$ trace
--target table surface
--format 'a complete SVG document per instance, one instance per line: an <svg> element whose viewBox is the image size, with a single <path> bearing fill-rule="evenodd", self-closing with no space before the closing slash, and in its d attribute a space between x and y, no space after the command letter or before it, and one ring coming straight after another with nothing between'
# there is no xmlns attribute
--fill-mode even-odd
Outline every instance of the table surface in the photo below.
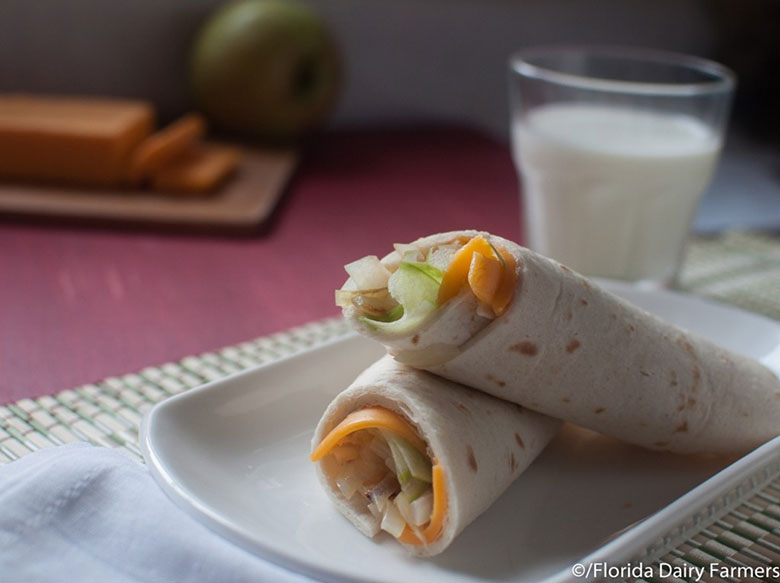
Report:
<svg viewBox="0 0 780 583"><path fill-rule="evenodd" d="M323 136L309 148L296 176L263 235L247 238L172 235L3 223L0 232L0 404L36 396L215 349L337 313L332 292L344 281L343 265L363 254L384 254L394 242L411 241L422 234L460 228L480 228L515 240L521 237L516 177L506 145L469 130L444 128L421 131L342 132Z"/></svg>
<svg viewBox="0 0 780 583"><path fill-rule="evenodd" d="M140 456L137 441L140 418L155 402L210 380L289 355L349 331L344 320L333 318L267 337L272 332L334 314L332 290L343 282L342 266L357 254L385 252L393 242L413 239L421 233L464 227L483 228L511 238L521 238L516 182L507 147L477 134L460 130L433 130L424 132L356 133L329 135L313 147L265 235L247 239L211 238L0 224L0 403L56 392L55 396L21 400L0 409L0 466L43 447L84 440ZM713 239L692 239L680 284L685 290L780 318L780 239L764 235L734 232ZM730 498L729 515L708 531L690 521L695 536L684 541L661 560L680 564L719 563L747 557L719 543L735 532L753 537L746 544L749 564L776 565L775 545L766 546L780 499L780 484L773 475ZM174 362L184 356L232 345L228 349Z"/></svg>

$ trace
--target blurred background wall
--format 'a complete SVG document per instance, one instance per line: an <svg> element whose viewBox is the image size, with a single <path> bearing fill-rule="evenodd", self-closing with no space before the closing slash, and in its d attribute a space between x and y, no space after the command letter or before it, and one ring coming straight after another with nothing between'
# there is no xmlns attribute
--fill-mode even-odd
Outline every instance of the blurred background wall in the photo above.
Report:
<svg viewBox="0 0 780 583"><path fill-rule="evenodd" d="M507 135L506 60L512 52L524 46L549 43L611 43L667 49L711 56L717 52L716 19L706 0L338 0L308 0L328 22L342 50L346 65L345 87L333 123L343 126L456 121L474 125L500 136ZM172 117L190 105L186 76L189 48L197 28L209 12L220 3L216 0L0 0L0 91L62 92L145 97L156 101L164 117Z"/></svg>

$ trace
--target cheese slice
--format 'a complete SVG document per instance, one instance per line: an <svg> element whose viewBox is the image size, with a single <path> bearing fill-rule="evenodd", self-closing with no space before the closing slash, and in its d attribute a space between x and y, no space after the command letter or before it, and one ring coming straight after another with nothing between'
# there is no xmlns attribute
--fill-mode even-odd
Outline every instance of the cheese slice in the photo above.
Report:
<svg viewBox="0 0 780 583"><path fill-rule="evenodd" d="M434 542L440 535L444 525L444 521L448 508L448 501L443 468L438 463L434 458L432 488L434 500L433 501L433 508L430 521L423 529L420 533L425 540L421 540L407 525L398 540L406 544L417 545Z"/></svg>
<svg viewBox="0 0 780 583"><path fill-rule="evenodd" d="M0 94L0 178L20 180L52 181L91 186L119 186L125 175L131 154L142 140L152 133L154 125L154 110L151 104L143 101L116 99Z"/></svg>
<svg viewBox="0 0 780 583"><path fill-rule="evenodd" d="M226 179L237 167L240 161L241 154L239 148L210 144L199 144L189 149L183 154L154 172L151 179L152 186L155 190L176 193L189 193L193 194L210 192Z"/></svg>
<svg viewBox="0 0 780 583"><path fill-rule="evenodd" d="M332 450L340 441L353 432L370 428L390 430L408 441L422 452L426 451L427 447L424 441L418 436L416 431L402 418L398 414L379 406L360 409L349 414L337 426L333 428L312 453L310 457L311 461L315 462L320 460Z"/></svg>
<svg viewBox="0 0 780 583"><path fill-rule="evenodd" d="M495 315L500 316L506 309L513 298L516 279L516 263L512 255L502 249L497 249L479 234L473 238L455 254L443 275L437 298L437 304L441 305L457 295L464 286L468 285L479 300L491 306Z"/></svg>
<svg viewBox="0 0 780 583"><path fill-rule="evenodd" d="M146 139L137 147L132 156L128 173L129 182L136 184L150 176L157 170L173 161L195 145L204 136L206 129L205 119L201 115L194 113L189 113Z"/></svg>

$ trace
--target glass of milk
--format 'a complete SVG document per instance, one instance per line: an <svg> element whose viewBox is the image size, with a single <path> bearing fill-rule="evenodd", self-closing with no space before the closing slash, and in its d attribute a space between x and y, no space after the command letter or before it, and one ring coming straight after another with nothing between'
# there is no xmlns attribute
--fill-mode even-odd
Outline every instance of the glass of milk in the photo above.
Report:
<svg viewBox="0 0 780 583"><path fill-rule="evenodd" d="M510 97L513 156L521 181L527 246L584 274L665 286L673 285L679 268L695 209L711 178L721 150L736 76L722 65L696 57L646 50L590 47L555 47L524 50L510 58Z"/></svg>

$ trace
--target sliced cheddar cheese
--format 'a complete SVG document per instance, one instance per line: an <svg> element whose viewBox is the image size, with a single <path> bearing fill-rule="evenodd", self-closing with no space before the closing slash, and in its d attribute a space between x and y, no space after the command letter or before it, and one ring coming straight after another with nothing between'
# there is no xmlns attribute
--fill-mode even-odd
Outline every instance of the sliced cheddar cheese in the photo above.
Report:
<svg viewBox="0 0 780 583"><path fill-rule="evenodd" d="M311 461L319 461L333 449L341 441L350 434L363 429L383 429L392 431L408 441L422 452L426 452L426 444L417 434L415 430L402 418L398 414L379 406L365 408L353 412L348 415L335 427L325 437L310 456Z"/></svg>
<svg viewBox="0 0 780 583"><path fill-rule="evenodd" d="M156 171L185 153L204 137L206 129L206 121L200 114L190 113L150 136L141 143L133 152L128 170L128 180L135 185L150 176Z"/></svg>
<svg viewBox="0 0 780 583"><path fill-rule="evenodd" d="M500 283L502 274L502 268L501 264L497 258L491 256L487 256L477 251L472 254L472 259L467 278L468 283L477 298L481 301L490 304L493 299Z"/></svg>
<svg viewBox="0 0 780 583"><path fill-rule="evenodd" d="M241 156L239 148L205 143L192 147L182 155L160 168L152 174L151 181L152 186L155 190L173 193L205 194L213 190L225 180L237 167L240 161Z"/></svg>
<svg viewBox="0 0 780 583"><path fill-rule="evenodd" d="M37 96L17 94L0 95L0 177L10 179L52 181L91 186L119 186L126 173L131 153L153 131L155 115L152 105L143 101L100 98Z"/></svg>
<svg viewBox="0 0 780 583"><path fill-rule="evenodd" d="M477 298L490 306L496 316L500 316L506 309L513 298L516 280L516 262L509 252L495 248L484 237L477 235L456 252L443 275L436 302L441 305L457 295L467 284Z"/></svg>
<svg viewBox="0 0 780 583"><path fill-rule="evenodd" d="M503 271L501 280L490 304L496 316L502 315L506 310L514 297L517 285L517 264L515 258L510 253L503 249L497 249L503 261Z"/></svg>
<svg viewBox="0 0 780 583"><path fill-rule="evenodd" d="M421 533L424 539L422 540L407 526L401 535L398 540L406 544L416 545L434 542L441 534L448 509L448 502L447 493L443 468L438 463L434 458L434 464L432 469L433 475L432 489L434 498L433 503L433 508L430 521L423 529Z"/></svg>

